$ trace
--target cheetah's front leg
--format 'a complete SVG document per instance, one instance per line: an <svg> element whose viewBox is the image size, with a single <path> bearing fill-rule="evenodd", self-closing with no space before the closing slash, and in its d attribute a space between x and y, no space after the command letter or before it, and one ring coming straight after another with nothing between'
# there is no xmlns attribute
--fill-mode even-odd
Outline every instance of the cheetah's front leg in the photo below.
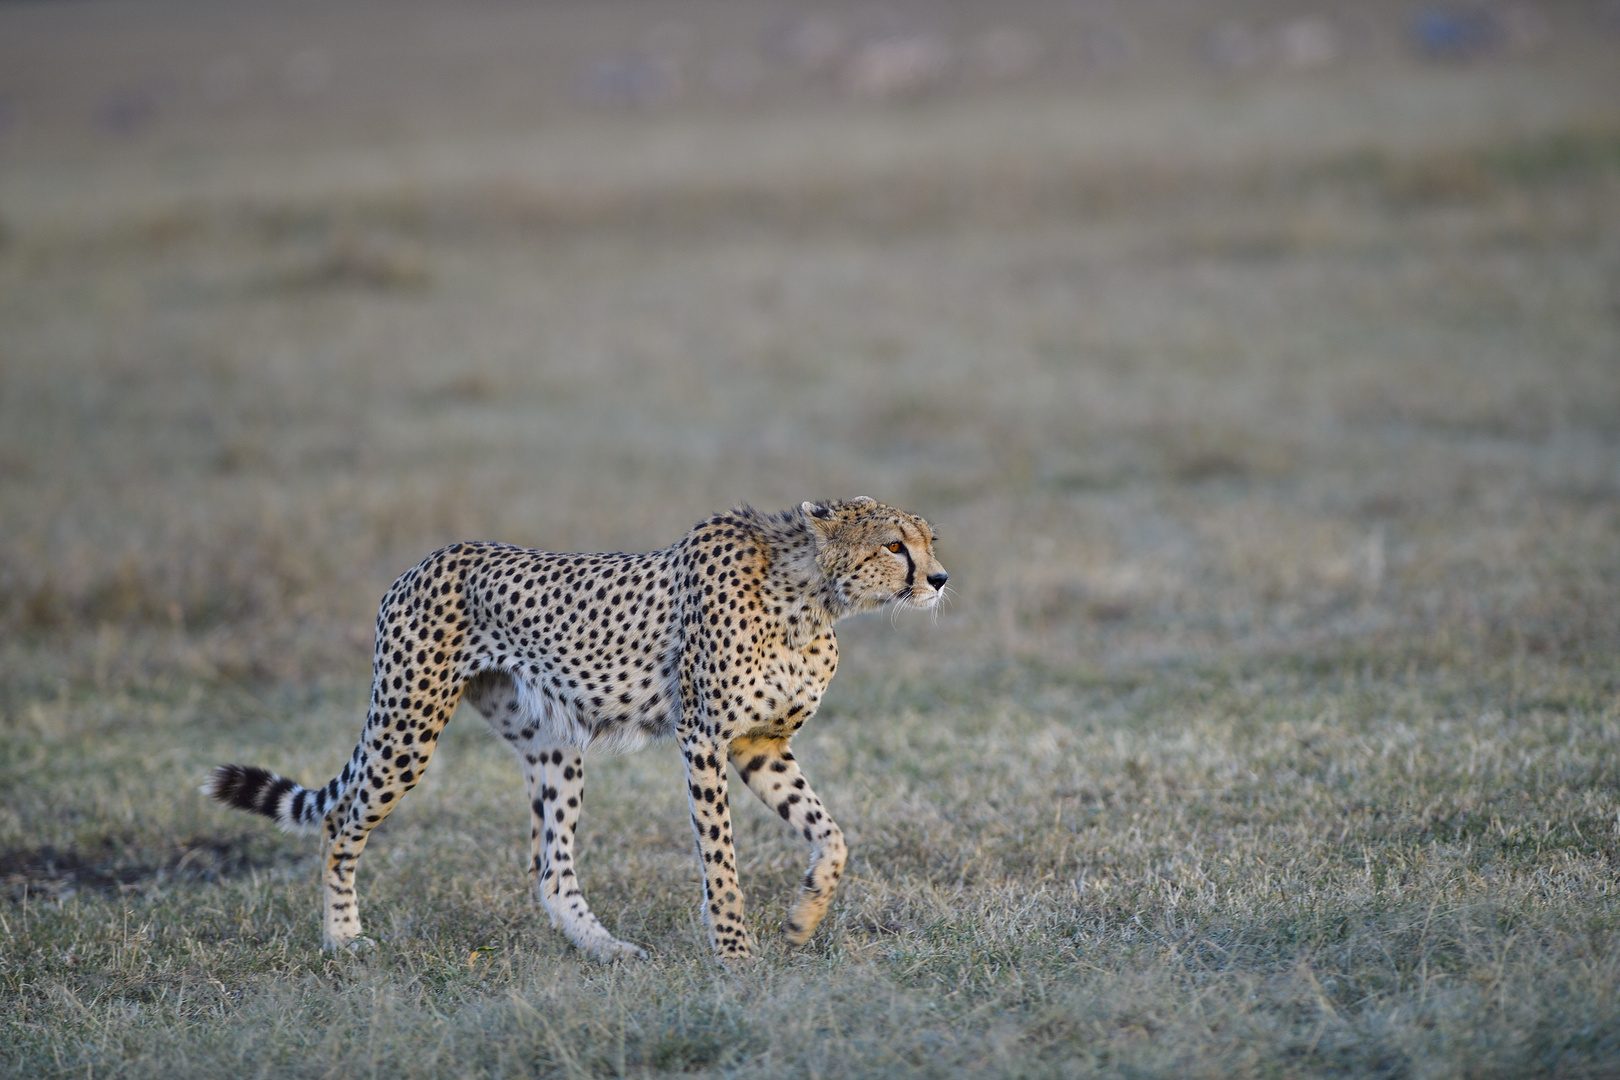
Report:
<svg viewBox="0 0 1620 1080"><path fill-rule="evenodd" d="M713 949L721 960L745 959L753 955L753 944L745 926L743 897L737 875L735 851L727 795L726 750L701 737L687 737L682 744L688 783L689 806L704 878L704 909Z"/></svg>
<svg viewBox="0 0 1620 1080"><path fill-rule="evenodd" d="M785 739L739 738L730 745L730 757L750 789L812 845L811 861L798 896L783 928L790 943L803 946L825 915L845 864L847 852L841 829L826 813L821 801L809 787Z"/></svg>

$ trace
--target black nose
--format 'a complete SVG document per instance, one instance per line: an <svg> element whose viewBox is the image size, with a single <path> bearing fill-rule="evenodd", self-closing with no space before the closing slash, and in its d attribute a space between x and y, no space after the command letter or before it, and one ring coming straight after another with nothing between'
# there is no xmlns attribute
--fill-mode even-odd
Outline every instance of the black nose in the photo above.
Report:
<svg viewBox="0 0 1620 1080"><path fill-rule="evenodd" d="M934 589L939 590L944 586L948 579L948 574L944 572L935 574L931 574L927 576L926 580Z"/></svg>

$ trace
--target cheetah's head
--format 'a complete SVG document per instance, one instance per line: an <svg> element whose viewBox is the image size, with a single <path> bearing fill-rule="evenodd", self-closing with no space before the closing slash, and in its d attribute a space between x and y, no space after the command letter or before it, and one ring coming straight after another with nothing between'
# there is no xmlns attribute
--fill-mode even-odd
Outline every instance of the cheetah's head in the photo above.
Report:
<svg viewBox="0 0 1620 1080"><path fill-rule="evenodd" d="M926 520L864 497L841 502L803 502L800 509L816 540L816 560L843 610L838 614L854 614L890 604L922 610L934 609L943 595L948 574L934 555L935 531Z"/></svg>

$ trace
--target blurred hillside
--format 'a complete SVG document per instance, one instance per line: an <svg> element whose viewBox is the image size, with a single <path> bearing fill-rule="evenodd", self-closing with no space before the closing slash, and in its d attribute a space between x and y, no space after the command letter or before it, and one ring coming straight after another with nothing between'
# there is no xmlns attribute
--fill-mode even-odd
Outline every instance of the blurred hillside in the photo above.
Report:
<svg viewBox="0 0 1620 1080"><path fill-rule="evenodd" d="M904 176L1024 177L1043 172L1255 167L1336 152L1454 148L1559 127L1612 122L1620 17L1614 4L1305 6L1273 3L863 4L820 6L715 0L528 4L203 4L135 0L119 3L15 4L0 11L0 155L5 169L0 208L18 223L149 207L321 198L367 189L427 200L460 190L587 202L692 189L791 192Z"/></svg>

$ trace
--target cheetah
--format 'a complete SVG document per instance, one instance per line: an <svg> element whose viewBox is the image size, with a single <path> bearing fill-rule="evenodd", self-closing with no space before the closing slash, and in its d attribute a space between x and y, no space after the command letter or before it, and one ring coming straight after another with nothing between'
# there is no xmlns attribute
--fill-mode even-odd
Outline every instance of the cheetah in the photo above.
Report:
<svg viewBox="0 0 1620 1080"><path fill-rule="evenodd" d="M520 757L532 817L528 873L534 895L569 941L599 962L647 956L639 946L615 938L589 909L576 870L572 843L584 793L584 749L628 750L654 739L673 738L684 759L689 810L703 877L704 914L711 946L722 962L752 956L756 945L745 923L728 800L728 760L749 789L810 844L810 863L783 929L792 945L805 944L825 914L847 858L842 832L809 786L788 743L816 710L837 666L836 620L886 605L933 610L945 594L947 573L934 555L935 531L923 518L862 498L807 503L776 515L741 506L703 521L672 547L645 554L559 554L488 542L458 543L436 551L397 580L383 598L376 625L373 689L360 742L339 774L322 787L309 789L261 768L227 764L214 770L202 791L222 803L269 817L291 832L324 829L324 948L335 949L363 944L354 873L369 834L421 779L442 730L463 696Z"/></svg>

